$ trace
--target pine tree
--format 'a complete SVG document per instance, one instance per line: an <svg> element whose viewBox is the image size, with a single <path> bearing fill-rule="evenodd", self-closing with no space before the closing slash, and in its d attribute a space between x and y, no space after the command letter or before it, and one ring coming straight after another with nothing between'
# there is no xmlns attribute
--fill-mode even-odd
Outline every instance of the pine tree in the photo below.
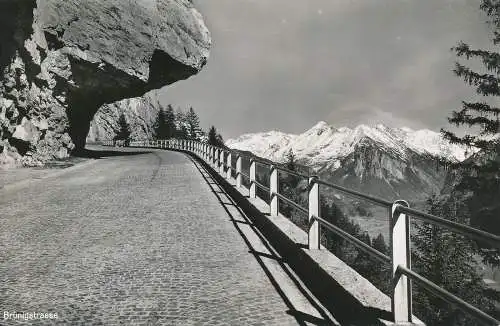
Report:
<svg viewBox="0 0 500 326"><path fill-rule="evenodd" d="M217 140L217 131L215 127L216 126L211 126L210 130L209 128L208 138L208 142L210 145L217 146L218 141Z"/></svg>
<svg viewBox="0 0 500 326"><path fill-rule="evenodd" d="M491 296L494 292L487 291L486 286L476 269L474 257L475 251L473 242L445 228L437 227L426 222L416 226L416 233L413 239L414 247L412 261L412 268L417 272L448 291L488 313L494 313L494 301ZM415 314L425 321L429 325L481 325L477 320L417 286L414 291L415 305ZM463 222L466 218L461 213L465 210L462 203L446 201L433 196L427 201L429 213L440 216L456 222Z"/></svg>
<svg viewBox="0 0 500 326"><path fill-rule="evenodd" d="M119 129L114 138L112 139L117 140L123 140L127 146L130 140L131 131L125 115L122 113L120 116L118 121Z"/></svg>
<svg viewBox="0 0 500 326"><path fill-rule="evenodd" d="M167 134L166 138L168 139L172 138L176 136L176 132L175 115L173 107L169 104L166 109L165 112L165 122L167 129Z"/></svg>
<svg viewBox="0 0 500 326"><path fill-rule="evenodd" d="M216 137L217 143L219 147L226 148L225 143L221 134L219 132Z"/></svg>
<svg viewBox="0 0 500 326"><path fill-rule="evenodd" d="M370 255L362 251L359 251L353 263L355 270L360 274L368 279L372 276L374 272L372 264L372 259ZM358 236L358 238L366 244L372 246L371 239L366 231Z"/></svg>
<svg viewBox="0 0 500 326"><path fill-rule="evenodd" d="M214 146L216 146L224 148L226 147L222 137L217 131L218 130L214 127L216 126L211 126L208 133L208 143Z"/></svg>
<svg viewBox="0 0 500 326"><path fill-rule="evenodd" d="M288 174L279 181L280 192L289 199L297 203L299 202L299 197L297 192L297 188L299 181L297 176L290 174ZM285 203L279 204L280 212L285 216L289 218L293 221L300 221L302 217L298 216L295 218L298 212L290 205ZM291 148L287 153L285 158L286 160L285 167L289 170L296 171L296 167L295 156Z"/></svg>
<svg viewBox="0 0 500 326"><path fill-rule="evenodd" d="M390 283L392 271L390 266L379 261L373 261L373 275L370 281L378 288L383 292L390 295L390 290L391 288ZM382 234L379 234L372 242L373 248L384 254L388 255L390 254L389 249Z"/></svg>
<svg viewBox="0 0 500 326"><path fill-rule="evenodd" d="M199 139L199 135L201 130L199 124L199 118L198 116L192 107L190 107L190 108L186 115L186 121L188 130L189 138L192 139Z"/></svg>
<svg viewBox="0 0 500 326"><path fill-rule="evenodd" d="M460 42L452 49L458 57L468 60L476 59L481 62L486 73L477 72L458 62L455 66L454 73L468 84L475 87L476 93L483 97L485 101L473 102L463 101L461 109L454 111L448 121L455 126L468 125L479 132L470 133L460 137L450 131L441 129L443 136L451 142L477 148L482 152L480 163L478 159L471 159L455 164L450 164L450 168L462 170L463 177L458 189L466 192L470 191L473 195L467 200L471 213L471 224L491 232L500 233L498 217L500 216L500 204L497 199L500 198L500 143L499 138L494 136L500 134L500 124L499 120L500 108L489 104L485 99L500 96L500 52L496 51L473 49L467 44ZM491 25L493 29L493 45L497 47L500 43L500 4L498 0L482 0L480 7L491 19Z"/></svg>
<svg viewBox="0 0 500 326"><path fill-rule="evenodd" d="M292 149L290 148L286 156L287 161L286 164L286 168L292 171L295 171L296 169L296 160L295 155Z"/></svg>
<svg viewBox="0 0 500 326"><path fill-rule="evenodd" d="M153 137L156 139L166 139L168 135L168 128L166 118L166 113L163 108L160 108L154 125L153 132Z"/></svg>
<svg viewBox="0 0 500 326"><path fill-rule="evenodd" d="M183 139L187 139L189 135L188 132L187 124L186 119L186 115L183 111L179 109L176 113L175 115L176 133L176 138Z"/></svg>

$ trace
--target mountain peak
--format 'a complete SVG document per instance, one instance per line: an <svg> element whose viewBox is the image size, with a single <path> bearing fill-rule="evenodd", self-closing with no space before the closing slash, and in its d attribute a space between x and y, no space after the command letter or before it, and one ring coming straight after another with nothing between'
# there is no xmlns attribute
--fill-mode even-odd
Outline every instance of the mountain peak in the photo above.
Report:
<svg viewBox="0 0 500 326"><path fill-rule="evenodd" d="M326 128L331 126L327 123L328 122L323 121L320 121L310 129L321 129Z"/></svg>
<svg viewBox="0 0 500 326"><path fill-rule="evenodd" d="M390 128L381 123L371 126L364 124L359 125L352 129L347 127L335 128L324 121L319 121L310 129L299 135L287 134L276 131L264 133L259 133L241 136L236 139L227 141L228 146L234 148L252 150L257 154L276 161L283 161L286 154L290 149L296 154L297 158L302 158L315 165L323 164L324 162L341 159L354 151L357 144L368 139L372 140L378 146L404 159L410 151L420 154L428 154L435 157L442 157L449 160L460 161L466 157L465 148L451 144L443 138L440 133L425 129L415 131L408 127L396 128Z"/></svg>

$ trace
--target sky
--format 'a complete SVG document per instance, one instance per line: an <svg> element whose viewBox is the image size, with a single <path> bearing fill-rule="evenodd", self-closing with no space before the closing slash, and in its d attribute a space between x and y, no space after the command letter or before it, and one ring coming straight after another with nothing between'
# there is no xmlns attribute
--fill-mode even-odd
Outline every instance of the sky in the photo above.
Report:
<svg viewBox="0 0 500 326"><path fill-rule="evenodd" d="M194 4L203 16L212 36L213 43L208 63L199 74L161 89L158 93L162 103L184 108L192 106L198 114L203 128L215 125L225 139L233 138L245 133L275 130L291 133L301 133L320 121L324 121L336 127L383 123L391 127L425 128L437 131L443 127L448 127L447 118L453 110L459 108L461 101L474 98L474 89L464 84L452 71L456 58L450 49L460 40L479 48L490 47L491 31L486 22L487 18L479 9L479 0L199 0L193 0Z"/></svg>

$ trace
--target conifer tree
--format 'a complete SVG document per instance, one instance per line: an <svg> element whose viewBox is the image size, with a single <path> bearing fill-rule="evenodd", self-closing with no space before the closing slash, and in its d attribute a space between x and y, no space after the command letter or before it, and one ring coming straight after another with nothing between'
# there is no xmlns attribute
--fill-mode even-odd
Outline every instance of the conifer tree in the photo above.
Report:
<svg viewBox="0 0 500 326"><path fill-rule="evenodd" d="M169 104L166 109L165 112L165 122L167 129L167 139L172 138L176 136L176 132L175 115L173 107Z"/></svg>
<svg viewBox="0 0 500 326"><path fill-rule="evenodd" d="M192 139L198 139L201 130L199 124L199 118L198 116L192 107L191 106L186 115L186 121L188 130L189 138Z"/></svg>
<svg viewBox="0 0 500 326"><path fill-rule="evenodd" d="M166 113L163 108L160 108L154 125L153 132L153 137L156 139L166 139L168 135L168 128L166 118Z"/></svg>
<svg viewBox="0 0 500 326"><path fill-rule="evenodd" d="M114 138L114 140L121 140L125 141L125 145L127 145L130 140L131 131L125 115L122 113L120 116L118 121L119 129Z"/></svg>
<svg viewBox="0 0 500 326"><path fill-rule="evenodd" d="M214 127L216 126L211 126L208 133L208 143L214 146L222 147L225 148L225 144L221 135L218 133L216 128Z"/></svg>
<svg viewBox="0 0 500 326"><path fill-rule="evenodd" d="M189 135L186 120L186 115L183 111L179 109L176 113L175 117L176 131L176 138L183 139L187 139Z"/></svg>
<svg viewBox="0 0 500 326"><path fill-rule="evenodd" d="M373 284L383 292L390 295L391 285L390 283L392 271L390 266L379 261L372 260L373 264L373 274L370 280ZM382 234L378 233L380 234L372 241L373 248L386 255L390 255L389 249Z"/></svg>
<svg viewBox="0 0 500 326"><path fill-rule="evenodd" d="M412 240L414 247L412 261L412 268L425 277L439 286L456 295L467 302L490 314L494 312L494 303L493 296L497 296L495 291L486 290L486 285L477 271L474 258L475 253L474 242L445 228L435 226L428 223L423 223L415 226L417 231ZM481 325L477 320L429 293L424 289L417 286L414 291L415 313L429 325L461 325L466 326ZM461 213L465 210L462 203L450 202L433 196L427 200L429 213L443 217L453 221L463 223L466 217Z"/></svg>
<svg viewBox="0 0 500 326"><path fill-rule="evenodd" d="M295 155L292 149L290 148L286 156L287 161L286 164L286 168L292 171L295 171L296 169L296 160Z"/></svg>
<svg viewBox="0 0 500 326"><path fill-rule="evenodd" d="M467 60L474 59L482 63L485 73L475 71L458 61L455 66L454 73L468 84L474 87L477 94L482 97L484 101L471 102L463 101L460 109L452 112L449 122L457 127L465 125L478 131L461 136L457 136L454 132L442 129L442 135L452 143L461 144L481 150L479 157L450 165L452 169L459 169L463 175L458 189L473 193L468 199L468 204L471 214L471 225L500 234L500 202L496 199L500 198L500 142L498 136L500 132L500 124L499 120L500 110L498 106L500 93L500 55L498 48L500 41L500 2L496 0L482 0L480 7L491 19L490 24L493 30L492 50L474 49L470 45L460 42L452 49L459 58Z"/></svg>
<svg viewBox="0 0 500 326"><path fill-rule="evenodd" d="M208 133L208 143L211 145L216 146L217 144L217 132L215 126L211 126Z"/></svg>
<svg viewBox="0 0 500 326"><path fill-rule="evenodd" d="M280 188L280 192L289 199L297 203L299 199L297 192L297 188L299 181L298 177L291 174L287 174L279 183ZM285 166L288 170L293 171L297 171L295 156L291 148L287 153L285 159L286 159ZM291 205L285 203L281 204L280 202L280 211L284 216L288 217L293 220L295 220L294 216L298 214ZM296 220L300 220L300 216L299 218Z"/></svg>

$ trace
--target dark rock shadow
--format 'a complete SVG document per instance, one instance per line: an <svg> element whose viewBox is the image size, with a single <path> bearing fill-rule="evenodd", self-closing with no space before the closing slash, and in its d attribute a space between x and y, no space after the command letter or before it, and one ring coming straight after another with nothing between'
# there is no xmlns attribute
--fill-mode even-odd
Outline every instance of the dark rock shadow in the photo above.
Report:
<svg viewBox="0 0 500 326"><path fill-rule="evenodd" d="M84 149L82 150L71 152L71 156L83 158L90 158L97 159L109 157L129 156L136 155L141 155L153 153L150 151L129 151L107 150L96 150Z"/></svg>

